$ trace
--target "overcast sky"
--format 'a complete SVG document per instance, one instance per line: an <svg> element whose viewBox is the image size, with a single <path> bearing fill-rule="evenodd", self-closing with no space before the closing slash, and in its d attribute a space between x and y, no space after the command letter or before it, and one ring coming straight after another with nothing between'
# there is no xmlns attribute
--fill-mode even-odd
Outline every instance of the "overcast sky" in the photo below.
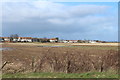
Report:
<svg viewBox="0 0 120 80"><path fill-rule="evenodd" d="M8 36L11 34L17 34L20 36L38 37L42 38L45 37L50 38L54 37L58 37L61 39L83 39L100 40L113 41L118 39L118 24L117 20L118 16L117 8L118 8L117 2L103 2L105 3L97 2L72 2L55 2L41 1L35 1L31 2L9 2L3 3L3 7L2 12L3 12L2 19L2 32L3 36Z"/></svg>

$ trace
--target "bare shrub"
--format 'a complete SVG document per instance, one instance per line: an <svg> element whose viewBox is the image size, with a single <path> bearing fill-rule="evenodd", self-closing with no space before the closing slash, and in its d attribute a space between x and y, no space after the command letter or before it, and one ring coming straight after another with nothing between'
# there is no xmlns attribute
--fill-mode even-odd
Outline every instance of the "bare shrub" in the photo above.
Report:
<svg viewBox="0 0 120 80"><path fill-rule="evenodd" d="M93 50L89 48L90 49L80 48L69 48L65 47L57 48L53 48L49 47L51 48L42 48L39 52L39 49L35 54L31 53L32 57L27 58L27 60L22 57L18 60L20 60L22 61L18 61L15 59L16 55L16 53L14 58L12 58L12 62L15 62L10 64L9 64L4 67L3 70L4 73L9 73L26 72L56 72L73 73L80 73L94 71L100 71L98 72L108 71L110 69L117 70L119 66L118 65L118 51L116 50L100 50L96 48L95 51L93 48ZM9 58L8 56L9 60L11 60L10 56ZM27 54L25 57L28 56ZM21 55L20 53L19 57ZM7 60L7 58L4 59ZM38 56L33 56L36 55ZM21 60L22 58L23 60Z"/></svg>

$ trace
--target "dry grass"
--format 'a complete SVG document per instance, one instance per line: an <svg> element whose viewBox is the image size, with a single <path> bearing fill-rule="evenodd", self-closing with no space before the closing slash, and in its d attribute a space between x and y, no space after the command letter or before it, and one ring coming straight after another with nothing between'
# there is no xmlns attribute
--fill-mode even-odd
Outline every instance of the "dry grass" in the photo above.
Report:
<svg viewBox="0 0 120 80"><path fill-rule="evenodd" d="M10 44L4 44L1 46L6 47L10 47L14 49L12 50L6 50L2 52L3 58L3 62L7 61L10 62L10 63L6 65L3 69L3 73L10 73L27 72L56 72L73 73L81 73L85 72L96 71L100 72L107 71L111 69L116 70L118 69L118 55L117 46L96 46L81 46L75 47L77 46L69 47L37 47L42 44L30 43L21 44L19 43L12 43ZM45 44L44 42L42 45L52 45L49 43ZM59 45L57 44L51 44L54 45ZM59 44L62 45L64 44ZM31 44L33 45L30 45Z"/></svg>
<svg viewBox="0 0 120 80"><path fill-rule="evenodd" d="M2 45L6 44L17 45L25 45L29 46L27 45L32 46L43 45L47 45L60 46L73 45L94 45L107 46L118 46L118 43L39 43L35 42L37 43L0 43Z"/></svg>

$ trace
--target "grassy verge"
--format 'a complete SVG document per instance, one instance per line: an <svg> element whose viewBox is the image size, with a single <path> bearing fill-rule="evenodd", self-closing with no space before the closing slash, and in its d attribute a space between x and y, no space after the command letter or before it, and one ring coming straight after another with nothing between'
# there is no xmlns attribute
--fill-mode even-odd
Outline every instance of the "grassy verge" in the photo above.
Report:
<svg viewBox="0 0 120 80"><path fill-rule="evenodd" d="M113 73L112 75L112 73L104 72L92 72L90 73L84 73L80 74L74 73L67 74L63 73L30 73L24 74L20 73L14 74L5 74L1 77L6 78L118 78L118 74Z"/></svg>

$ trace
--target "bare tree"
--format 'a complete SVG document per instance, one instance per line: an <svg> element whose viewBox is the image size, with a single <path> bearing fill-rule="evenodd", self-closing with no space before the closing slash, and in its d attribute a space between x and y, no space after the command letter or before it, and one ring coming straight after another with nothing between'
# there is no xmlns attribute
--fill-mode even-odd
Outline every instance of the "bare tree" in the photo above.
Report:
<svg viewBox="0 0 120 80"><path fill-rule="evenodd" d="M13 34L11 35L10 36L10 41L13 41L13 39L18 39L19 35L18 37L18 34Z"/></svg>

